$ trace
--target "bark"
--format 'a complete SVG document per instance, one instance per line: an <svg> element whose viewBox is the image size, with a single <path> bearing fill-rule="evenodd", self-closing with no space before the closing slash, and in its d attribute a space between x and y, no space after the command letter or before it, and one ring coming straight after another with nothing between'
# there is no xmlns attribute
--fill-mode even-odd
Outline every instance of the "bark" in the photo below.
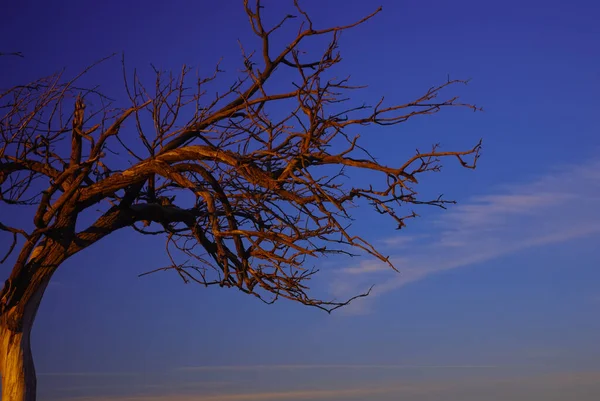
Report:
<svg viewBox="0 0 600 401"><path fill-rule="evenodd" d="M49 276L42 281L35 283L35 289L24 307L16 306L6 311L0 318L0 374L2 378L2 401L36 401L37 382L34 363L31 348L31 331L41 299L49 281Z"/></svg>
<svg viewBox="0 0 600 401"><path fill-rule="evenodd" d="M35 401L37 386L36 374L31 350L30 335L41 300L54 272L67 258L85 248L111 232L108 226L99 226L95 233L81 237L77 247L72 240L74 220L68 218L63 220L58 218L53 234L58 240L46 238L40 240L30 237L30 241L39 244L32 249L24 248L9 278L0 292L0 374L2 378L2 401ZM116 212L109 215L112 219L101 220L107 225L113 224L116 229L121 228L122 215ZM28 262L24 263L21 260L26 258Z"/></svg>
<svg viewBox="0 0 600 401"><path fill-rule="evenodd" d="M35 401L37 384L34 364L30 346L30 331L31 327L27 328L23 327L23 332L13 331L4 325L0 326L0 353L1 355L0 368L2 376L2 400L7 401Z"/></svg>

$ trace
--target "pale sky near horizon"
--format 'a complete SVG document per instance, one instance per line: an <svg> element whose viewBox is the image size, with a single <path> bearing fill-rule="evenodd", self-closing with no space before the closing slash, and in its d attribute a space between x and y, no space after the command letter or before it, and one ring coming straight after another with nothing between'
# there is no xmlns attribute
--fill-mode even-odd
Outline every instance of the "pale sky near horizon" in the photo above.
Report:
<svg viewBox="0 0 600 401"><path fill-rule="evenodd" d="M420 217L398 232L392 222L357 208L355 229L391 256L401 273L397 274L367 258L329 258L314 262L322 269L313 286L316 294L343 298L375 286L372 294L331 315L285 301L269 306L233 290L184 285L175 274L164 273L138 278L138 274L166 264L162 241L122 231L68 261L56 274L44 298L32 335L41 400L251 401L256 400L492 401L593 400L600 398L600 247L600 118L600 50L600 6L593 0L553 1L529 0L486 1L304 0L318 26L349 23L383 5L383 12L370 22L341 36L342 74L351 73L353 82L370 86L352 95L359 101L372 101L383 95L390 103L411 100L429 87L451 78L472 78L468 86L446 91L485 108L481 114L454 108L395 127L371 127L362 134L363 145L388 164L401 162L416 149L440 142L445 150L467 148L483 138L484 152L476 171L462 169L449 159L443 172L423 178L419 188L425 196L442 194L459 202L447 210L419 209ZM208 72L222 56L225 71L241 69L237 39L252 43L241 1L74 1L48 2L27 0L10 4L0 18L0 52L22 51L26 58L1 58L0 87L21 83L65 68L68 75L112 52L124 52L128 66L151 72L150 64L177 71L183 62ZM97 79L106 93L122 96L119 58L101 65L88 79ZM264 1L272 14L287 15L292 0ZM10 265L0 265L0 280L8 276Z"/></svg>

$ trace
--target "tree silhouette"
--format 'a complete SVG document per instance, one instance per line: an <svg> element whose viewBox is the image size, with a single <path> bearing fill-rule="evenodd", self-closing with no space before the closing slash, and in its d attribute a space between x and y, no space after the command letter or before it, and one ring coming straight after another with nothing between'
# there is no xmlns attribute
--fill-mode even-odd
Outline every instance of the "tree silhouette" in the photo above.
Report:
<svg viewBox="0 0 600 401"><path fill-rule="evenodd" d="M177 75L155 70L156 80L148 87L135 72L131 78L122 64L129 105L122 109L99 91L77 86L82 74L67 81L57 74L1 92L0 138L0 203L3 216L11 207L32 218L31 223L19 228L0 222L0 229L13 237L1 262L15 259L11 274L0 293L0 365L4 401L35 400L36 378L30 347L30 331L42 297L51 277L63 262L119 229L131 228L143 235L164 235L171 264L158 270L174 270L185 282L233 287L271 303L281 297L330 311L353 300L333 301L316 299L308 293L307 281L317 272L309 267L309 258L334 253L366 252L393 267L389 260L366 240L349 229L350 206L363 199L377 212L389 216L400 229L414 213L399 214L398 207L404 204L424 204L442 207L451 202L442 198L421 200L415 189L420 174L439 170L441 158L452 157L465 167L475 168L481 143L465 151L442 152L437 145L393 166L381 164L359 143L359 137L350 133L353 127L397 125L419 115L431 115L446 107L477 107L459 102L457 97L439 98L442 89L467 82L453 79L426 90L423 95L404 104L351 105L350 95L355 88L347 79L335 79L329 71L343 60L338 51L339 34L372 18L379 10L356 22L324 29L314 26L308 14L295 1L296 15L287 15L271 28L264 25L260 1L243 3L252 29L262 45L255 53L242 49L242 72L238 78L213 97L204 89L221 75L218 66L212 76L192 80L186 66ZM292 20L299 22L298 34L282 47L271 46L270 39ZM304 54L301 47L309 37L327 38L329 44L321 55ZM355 168L368 170L379 178L363 187L347 179ZM267 85L282 70L295 75L287 87ZM94 222L82 229L76 223L81 220Z"/></svg>

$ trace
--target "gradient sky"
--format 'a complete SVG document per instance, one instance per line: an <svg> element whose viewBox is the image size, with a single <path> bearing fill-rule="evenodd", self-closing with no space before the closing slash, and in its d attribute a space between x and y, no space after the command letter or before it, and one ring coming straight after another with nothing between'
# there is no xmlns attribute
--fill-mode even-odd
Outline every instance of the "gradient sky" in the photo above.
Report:
<svg viewBox="0 0 600 401"><path fill-rule="evenodd" d="M484 138L484 152L477 171L462 170L450 162L444 172L424 179L420 188L425 195L442 193L460 202L446 212L426 209L400 233L392 222L358 209L355 229L393 257L402 274L396 274L369 259L329 258L316 262L323 270L314 284L315 291L333 296L348 296L376 284L373 295L331 315L283 301L269 307L237 291L184 285L173 272L138 278L139 273L167 264L162 242L123 231L68 261L57 273L43 300L33 332L33 349L39 376L39 400L179 401L324 400L513 400L596 400L600 395L600 253L598 246L600 235L600 118L600 50L600 6L593 0L419 1L304 0L319 26L350 22L383 4L383 12L370 22L342 36L343 73L351 73L353 81L370 87L353 95L359 101L370 101L384 94L389 101L405 102L448 77L473 79L469 85L452 92L485 108L483 114L454 109L396 127L367 129L361 139L383 162L401 161L414 151L440 141L445 149L462 149ZM0 86L5 87L64 69L70 74L112 52L125 52L128 66L149 72L151 64L176 71L183 62L208 72L222 56L224 69L235 72L241 64L237 39L253 44L241 1L65 0L55 2L23 0L5 5L0 20L0 52L23 51L25 58L2 58ZM117 58L97 68L88 78L114 97L123 96L120 66ZM287 14L291 0L264 2L273 13ZM2 265L0 280L9 275L9 265Z"/></svg>

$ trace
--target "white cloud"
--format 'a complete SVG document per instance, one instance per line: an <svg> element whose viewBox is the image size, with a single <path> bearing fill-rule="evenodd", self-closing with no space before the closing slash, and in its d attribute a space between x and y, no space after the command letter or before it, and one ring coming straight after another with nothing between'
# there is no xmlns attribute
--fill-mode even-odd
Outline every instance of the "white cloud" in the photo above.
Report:
<svg viewBox="0 0 600 401"><path fill-rule="evenodd" d="M396 249L410 247L416 240L421 239L427 237L423 235L412 235L414 236L407 235L403 235L401 236L396 236L382 239L382 240L378 241L386 247L392 247Z"/></svg>
<svg viewBox="0 0 600 401"><path fill-rule="evenodd" d="M401 246L397 256L392 253L391 258L401 274L393 274L378 261L365 261L356 266L336 270L331 290L336 297L343 298L364 290L373 283L377 284L372 294L377 296L439 272L487 261L511 253L535 246L546 246L600 233L600 213L597 209L600 198L600 161L593 161L582 165L566 167L525 183L514 183L496 188L496 192L474 197L464 203L452 207L436 221L430 221L432 231L429 235L416 237L404 236L383 239L379 242L392 247L396 243ZM348 307L346 313L365 312L373 299L358 299L356 304Z"/></svg>

